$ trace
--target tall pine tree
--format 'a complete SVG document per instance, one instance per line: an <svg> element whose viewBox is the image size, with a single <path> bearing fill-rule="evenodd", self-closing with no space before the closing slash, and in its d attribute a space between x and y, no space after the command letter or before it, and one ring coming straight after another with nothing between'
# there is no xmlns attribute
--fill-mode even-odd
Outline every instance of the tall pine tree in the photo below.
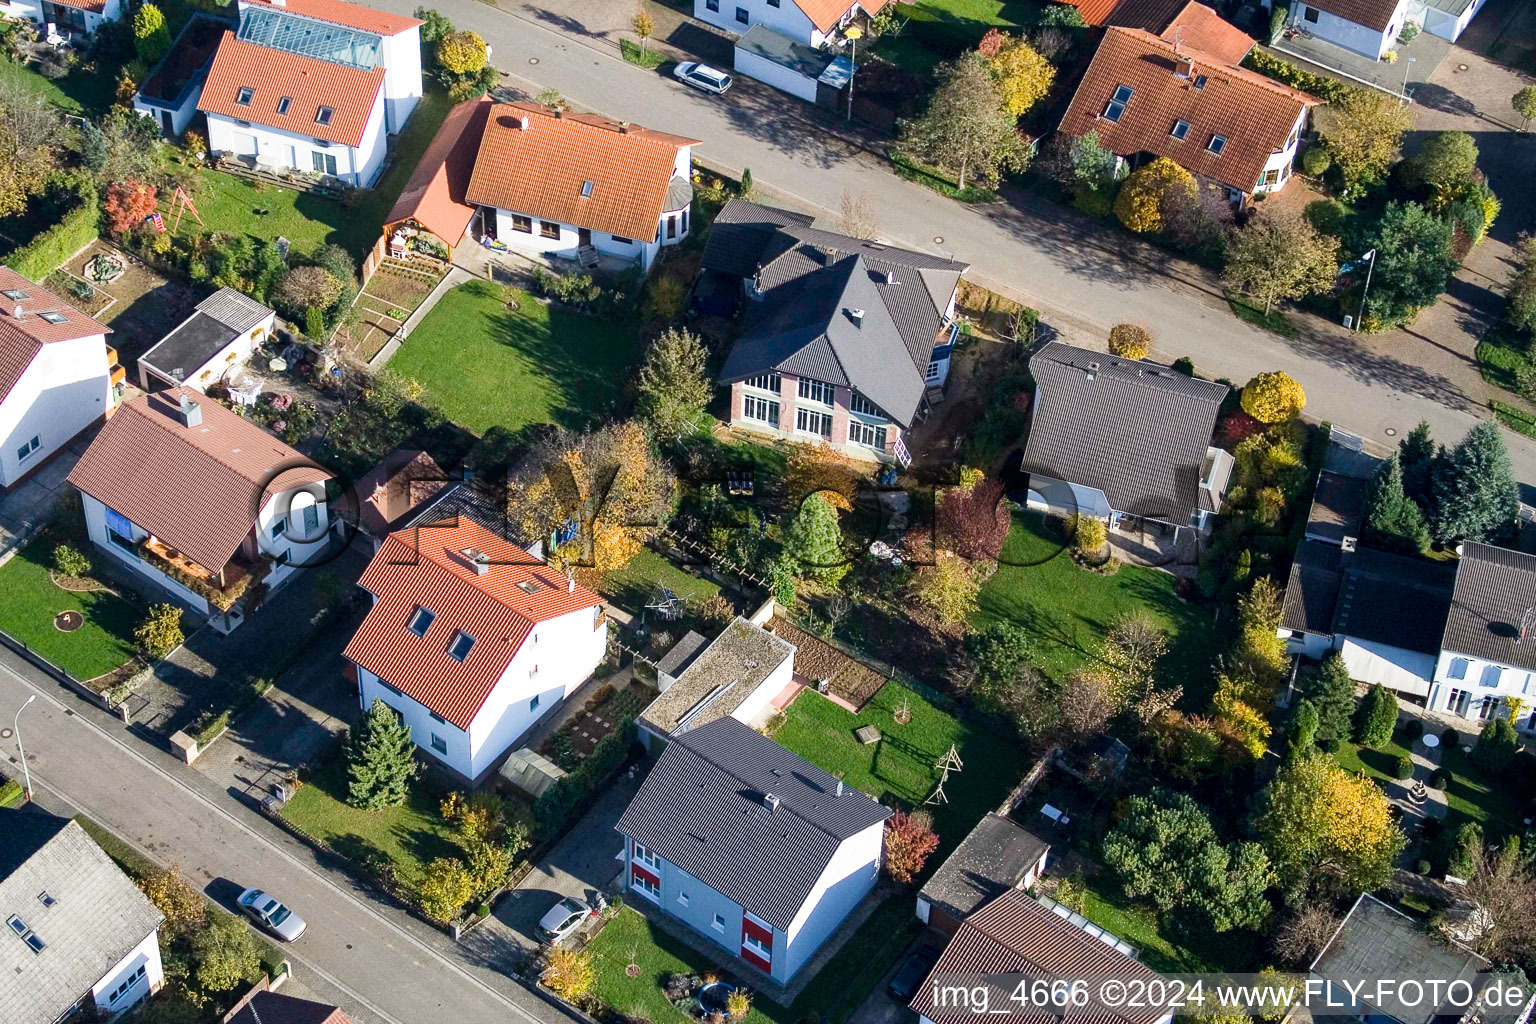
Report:
<svg viewBox="0 0 1536 1024"><path fill-rule="evenodd" d="M1423 510L1404 493L1403 474L1399 453L1394 453L1377 471L1368 493L1362 540L1368 545L1385 550L1416 554L1427 548L1430 542L1430 534Z"/></svg>
<svg viewBox="0 0 1536 1024"><path fill-rule="evenodd" d="M1431 525L1436 540L1444 542L1454 540L1491 541L1505 536L1515 528L1519 512L1518 490L1508 453L1496 424L1488 420L1475 426L1447 457L1434 474L1434 507Z"/></svg>
<svg viewBox="0 0 1536 1024"><path fill-rule="evenodd" d="M834 586L847 573L849 566L847 558L841 548L841 532L836 510L822 494L818 492L810 495L805 499L790 526L785 539L785 551L799 561L800 575Z"/></svg>
<svg viewBox="0 0 1536 1024"><path fill-rule="evenodd" d="M1409 434L1399 444L1399 454L1405 494L1428 513L1432 497L1432 484L1434 468L1438 458L1443 457L1437 450L1427 421L1421 420Z"/></svg>
<svg viewBox="0 0 1536 1024"><path fill-rule="evenodd" d="M1314 674L1307 695L1318 716L1318 724L1315 735L1317 740L1329 740L1340 741L1350 736L1355 708L1355 687L1340 654L1335 651L1328 654Z"/></svg>
<svg viewBox="0 0 1536 1024"><path fill-rule="evenodd" d="M407 800L410 782L420 768L414 759L414 745L409 727L405 725L396 712L381 700L376 699L368 713L356 728L348 758L349 791L348 802L357 807L372 810L401 805Z"/></svg>

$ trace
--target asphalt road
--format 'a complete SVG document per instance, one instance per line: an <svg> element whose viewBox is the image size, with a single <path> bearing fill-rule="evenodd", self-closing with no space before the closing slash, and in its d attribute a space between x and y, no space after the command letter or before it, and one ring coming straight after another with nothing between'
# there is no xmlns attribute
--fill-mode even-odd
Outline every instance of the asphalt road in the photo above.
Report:
<svg viewBox="0 0 1536 1024"><path fill-rule="evenodd" d="M438 1024L447 1020L467 1024L568 1024L571 1020L513 981L492 951L472 942L458 945L318 863L311 851L214 787L200 787L201 775L125 732L123 727L4 652L0 652L0 711L7 727L29 693L39 695L20 720L33 784L44 807L64 811L75 807L162 863L178 863L188 878L228 909L244 886L260 885L293 907L310 925L304 937L283 947L308 987L341 1004L361 1024ZM0 744L4 755L16 761L14 739ZM19 762L6 767L19 776Z"/></svg>
<svg viewBox="0 0 1536 1024"><path fill-rule="evenodd" d="M838 119L758 83L742 78L725 98L691 91L663 73L646 71L623 62L609 45L585 36L576 18L561 18L558 0L510 0L505 8L474 0L438 0L435 6L459 27L476 30L492 45L494 63L530 94L550 85L580 107L701 140L699 159L730 172L749 166L759 187L817 212L835 214L843 191L870 193L880 213L882 234L891 242L972 262L974 278L1042 309L1068 340L1103 346L1110 325L1134 320L1154 327L1157 354L1169 359L1190 355L1203 374L1242 382L1261 371L1284 369L1303 384L1309 399L1307 413L1388 445L1426 418L1443 442L1453 443L1486 414L1451 381L1405 359L1363 351L1340 329L1308 323L1292 340L1250 327L1231 316L1212 274L1031 194L1011 194L1006 203L970 208L894 176L877 150L878 141L847 129ZM1536 442L1505 431L1519 479L1536 484ZM371 6L409 15L420 0L372 0Z"/></svg>

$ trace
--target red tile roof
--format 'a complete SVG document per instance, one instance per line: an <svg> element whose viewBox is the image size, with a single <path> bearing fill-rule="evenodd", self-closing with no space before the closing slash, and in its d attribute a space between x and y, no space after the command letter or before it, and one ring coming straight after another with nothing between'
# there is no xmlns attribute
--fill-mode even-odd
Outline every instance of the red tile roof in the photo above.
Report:
<svg viewBox="0 0 1536 1024"><path fill-rule="evenodd" d="M1213 9L1201 3L1190 0L1166 27L1155 33L1180 50L1191 49L1210 55L1227 64L1238 65L1256 43L1254 39L1224 19Z"/></svg>
<svg viewBox="0 0 1536 1024"><path fill-rule="evenodd" d="M679 149L697 145L699 141L617 122L597 115L563 113L539 104L520 102L492 106L466 194L466 201L647 242L655 237ZM581 196L585 180L594 183L589 197Z"/></svg>
<svg viewBox="0 0 1536 1024"><path fill-rule="evenodd" d="M1079 137L1094 129L1105 148L1126 157L1143 151L1171 158L1194 173L1247 192L1253 188L1271 154L1284 147L1303 110L1323 101L1189 47L1180 50L1149 32L1113 27L1107 30L1061 122L1061 131ZM1102 118L1107 103L1121 84L1134 90L1118 123ZM1190 123L1187 137L1179 142L1169 133L1179 119ZM1214 134L1224 135L1228 142L1219 156L1206 148ZM1187 79L1174 74L1181 56L1193 63ZM1193 85L1202 75L1207 79L1203 89Z"/></svg>
<svg viewBox="0 0 1536 1024"><path fill-rule="evenodd" d="M465 197L493 101L487 96L458 104L448 114L383 223L387 229L405 220L413 220L451 246L460 241L476 209Z"/></svg>
<svg viewBox="0 0 1536 1024"><path fill-rule="evenodd" d="M344 652L344 656L460 728L466 730L537 623L602 604L602 598L578 585L571 590L566 576L466 517L457 517L438 524L424 524L390 534L359 581L377 600ZM407 622L418 605L435 614L425 636L417 637L406 629ZM476 640L463 663L448 656L447 647L461 630ZM483 575L476 574L461 551L468 548L488 554L492 563ZM528 584L534 592L526 592L519 584Z"/></svg>
<svg viewBox="0 0 1536 1024"><path fill-rule="evenodd" d="M369 534L380 539L409 513L438 495L451 484L448 475L428 453L417 450L396 450L356 483L355 491L359 502L358 517L360 527Z"/></svg>
<svg viewBox="0 0 1536 1024"><path fill-rule="evenodd" d="M61 5L87 12L101 14L105 9L105 0L54 0Z"/></svg>
<svg viewBox="0 0 1536 1024"><path fill-rule="evenodd" d="M795 0L796 5L809 17L818 29L824 33L828 32L855 4L852 0ZM858 0L857 6L871 16L879 12L892 0Z"/></svg>
<svg viewBox="0 0 1536 1024"><path fill-rule="evenodd" d="M216 53L199 97L198 110L349 146L359 146L371 114L379 100L386 71L381 67L366 71L237 40L233 32L226 32ZM322 125L315 121L322 105L334 111L328 124ZM254 90L249 104L236 103L241 88ZM286 115L276 112L283 97L290 99Z"/></svg>
<svg viewBox="0 0 1536 1024"><path fill-rule="evenodd" d="M69 475L70 482L208 569L222 570L252 530L260 503L275 492L329 479L330 475L263 429L192 389L183 387L142 396L124 403L102 429ZM187 428L177 417L178 403L182 396L202 407L202 424Z"/></svg>
<svg viewBox="0 0 1536 1024"><path fill-rule="evenodd" d="M252 7L281 9L299 15L386 36L391 36L424 24L421 20L339 0L286 0L280 3L272 3L267 0L243 0Z"/></svg>
<svg viewBox="0 0 1536 1024"><path fill-rule="evenodd" d="M94 335L113 333L108 328L8 267L0 266L0 290L25 292L27 298L14 300L0 293L0 402L7 396L45 344L73 340ZM62 323L51 323L41 317L43 313L56 314L65 318ZM106 373L105 353L103 349L102 373Z"/></svg>
<svg viewBox="0 0 1536 1024"><path fill-rule="evenodd" d="M1122 0L1062 0L1076 7L1081 15L1088 24L1094 26L1102 26Z"/></svg>

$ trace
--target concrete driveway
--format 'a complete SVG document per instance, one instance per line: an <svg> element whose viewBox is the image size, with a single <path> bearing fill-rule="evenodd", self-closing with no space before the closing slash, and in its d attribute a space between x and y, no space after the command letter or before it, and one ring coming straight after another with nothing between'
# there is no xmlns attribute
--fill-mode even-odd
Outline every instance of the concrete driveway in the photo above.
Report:
<svg viewBox="0 0 1536 1024"><path fill-rule="evenodd" d="M632 776L622 774L570 831L513 891L498 901L493 913L499 929L524 948L533 948L542 943L537 931L538 920L560 899L568 896L589 901L608 886L620 870L616 858L623 848L623 840L613 828L637 790L649 766L643 764Z"/></svg>

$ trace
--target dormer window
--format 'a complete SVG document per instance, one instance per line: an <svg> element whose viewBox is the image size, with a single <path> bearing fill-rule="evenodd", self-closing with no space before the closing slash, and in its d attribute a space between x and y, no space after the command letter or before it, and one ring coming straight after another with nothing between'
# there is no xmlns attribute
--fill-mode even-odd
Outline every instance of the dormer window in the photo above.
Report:
<svg viewBox="0 0 1536 1024"><path fill-rule="evenodd" d="M333 107L325 106L319 106L314 120L317 125L326 126L330 124L334 113Z"/></svg>
<svg viewBox="0 0 1536 1024"><path fill-rule="evenodd" d="M1224 150L1228 140L1225 136L1218 134L1213 134L1210 139L1207 146L1208 151L1216 155L1220 155Z"/></svg>
<svg viewBox="0 0 1536 1024"><path fill-rule="evenodd" d="M291 105L292 100L291 97L283 96L280 99L276 107L276 113L279 115L286 115Z"/></svg>
<svg viewBox="0 0 1536 1024"><path fill-rule="evenodd" d="M13 301L22 301L28 299L29 295L26 291L18 289L5 289L0 292L4 297Z"/></svg>
<svg viewBox="0 0 1536 1024"><path fill-rule="evenodd" d="M581 187L580 195L584 198L588 198L592 195L594 187L593 181L589 180L584 180Z"/></svg>
<svg viewBox="0 0 1536 1024"><path fill-rule="evenodd" d="M1208 77L1205 75L1197 75L1194 79L1193 86L1197 89L1203 89L1208 81Z"/></svg>
<svg viewBox="0 0 1536 1024"><path fill-rule="evenodd" d="M463 662L475 643L475 638L462 631L458 631L447 648L447 654L456 661Z"/></svg>
<svg viewBox="0 0 1536 1024"><path fill-rule="evenodd" d="M1129 100L1133 95L1133 90L1129 87L1122 84L1117 86L1111 99L1107 104L1102 117L1107 120L1118 123Z"/></svg>
<svg viewBox="0 0 1536 1024"><path fill-rule="evenodd" d="M1189 122L1182 119L1175 121L1171 129L1170 134L1173 139L1181 141L1186 138L1191 126Z"/></svg>
<svg viewBox="0 0 1536 1024"><path fill-rule="evenodd" d="M517 583L518 588L525 593L530 595L538 593L541 589L539 582L533 579L526 579Z"/></svg>
<svg viewBox="0 0 1536 1024"><path fill-rule="evenodd" d="M418 605L414 610L409 619L407 625L408 631L419 637L423 637L430 627L435 618L435 613L423 607Z"/></svg>
<svg viewBox="0 0 1536 1024"><path fill-rule="evenodd" d="M56 325L67 323L68 319L66 315L53 311L50 311L39 314L41 319L48 323Z"/></svg>
<svg viewBox="0 0 1536 1024"><path fill-rule="evenodd" d="M240 87L237 92L236 101L236 105L249 106L254 96L254 90L250 87Z"/></svg>

